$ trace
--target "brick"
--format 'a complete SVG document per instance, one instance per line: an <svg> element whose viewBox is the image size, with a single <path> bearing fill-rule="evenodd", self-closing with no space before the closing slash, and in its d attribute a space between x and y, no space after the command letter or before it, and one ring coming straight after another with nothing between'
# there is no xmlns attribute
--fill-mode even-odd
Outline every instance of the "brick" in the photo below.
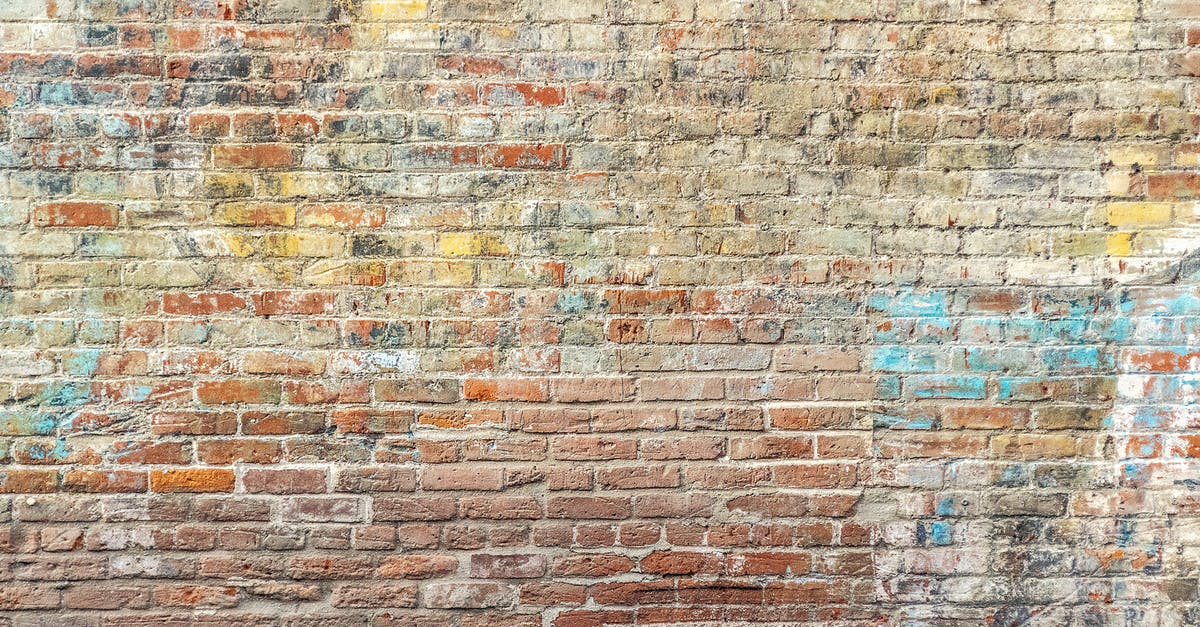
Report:
<svg viewBox="0 0 1200 627"><path fill-rule="evenodd" d="M465 497L459 500L459 516L466 518L501 520L524 519L537 519L542 517L542 504L534 497L513 496L511 497Z"/></svg>
<svg viewBox="0 0 1200 627"><path fill-rule="evenodd" d="M550 518L584 518L619 519L627 517L630 512L629 498L611 497L594 497L574 496L572 497L552 497L547 500L546 515Z"/></svg>
<svg viewBox="0 0 1200 627"><path fill-rule="evenodd" d="M271 440L235 439L224 439L220 440L203 440L198 442L196 448L196 456L203 463L225 465L237 463L271 463L278 462L282 455L280 442Z"/></svg>
<svg viewBox="0 0 1200 627"><path fill-rule="evenodd" d="M148 474L142 471L108 470L71 470L64 474L62 480L63 491L91 493L135 493L146 492L148 488Z"/></svg>
<svg viewBox="0 0 1200 627"><path fill-rule="evenodd" d="M336 302L336 296L330 293L314 292L290 292L272 291L254 295L253 299L255 311L259 316L288 315L318 315L332 313Z"/></svg>
<svg viewBox="0 0 1200 627"><path fill-rule="evenodd" d="M656 551L642 558L639 564L640 571L647 573L675 575L692 574L722 574L724 570L724 560L719 554L708 554L679 551Z"/></svg>
<svg viewBox="0 0 1200 627"><path fill-rule="evenodd" d="M476 554L471 556L470 569L471 577L488 579L531 578L541 577L548 571L548 559L543 555L529 555L507 554L502 555Z"/></svg>
<svg viewBox="0 0 1200 627"><path fill-rule="evenodd" d="M496 145L485 145L481 150L481 164L486 167L513 169L529 169L538 170L561 169L565 167L566 161L566 147L561 144L537 144L533 145L515 144L500 144Z"/></svg>
<svg viewBox="0 0 1200 627"><path fill-rule="evenodd" d="M248 493L290 494L307 493L320 493L326 491L327 481L326 471L319 469L250 469L242 476L242 483Z"/></svg>
<svg viewBox="0 0 1200 627"><path fill-rule="evenodd" d="M238 312L248 309L249 305L248 301L239 295L227 293L168 293L163 295L162 309L165 314L195 316L208 316L212 314Z"/></svg>
<svg viewBox="0 0 1200 627"><path fill-rule="evenodd" d="M432 608L451 608L474 609L505 606L511 603L514 596L512 588L494 583L434 583L425 588L425 606Z"/></svg>
<svg viewBox="0 0 1200 627"><path fill-rule="evenodd" d="M560 87L541 86L525 83L515 83L513 84L486 84L481 89L481 99L483 104L491 106L553 106L562 105L564 101L564 90Z"/></svg>
<svg viewBox="0 0 1200 627"><path fill-rule="evenodd" d="M237 588L230 586L204 586L185 585L181 586L164 586L154 589L153 597L155 604L162 607L224 608L236 607L239 603Z"/></svg>
<svg viewBox="0 0 1200 627"><path fill-rule="evenodd" d="M407 584L347 584L334 587L331 598L331 604L335 607L344 608L416 607L418 590L417 585Z"/></svg>
<svg viewBox="0 0 1200 627"><path fill-rule="evenodd" d="M8 0L0 6L0 446L0 624L487 625L1026 623L1104 623L1103 612L1149 623L1195 623L1191 532L1198 502L1183 482L1200 456L1194 411L1200 302L1197 274L1200 11L1193 0L991 0L960 2L609 0L206 0L202 2ZM1082 589L1105 603L1064 604Z"/></svg>
<svg viewBox="0 0 1200 627"><path fill-rule="evenodd" d="M58 485L59 476L57 470L7 469L0 476L0 492L10 494L33 493L46 493L55 491Z"/></svg>
<svg viewBox="0 0 1200 627"><path fill-rule="evenodd" d="M423 471L421 477L421 485L423 489L430 490L498 490L504 487L504 473L502 468L496 467L478 467L474 468L454 466L431 466Z"/></svg>
<svg viewBox="0 0 1200 627"><path fill-rule="evenodd" d="M193 468L187 469L152 470L150 474L150 488L152 492L180 493L233 492L234 476L233 471L225 469L207 468Z"/></svg>
<svg viewBox="0 0 1200 627"><path fill-rule="evenodd" d="M281 203L261 202L239 202L222 205L214 213L214 222L219 225L232 226L290 226L296 223L296 209L294 205Z"/></svg>
<svg viewBox="0 0 1200 627"><path fill-rule="evenodd" d="M361 579L370 577L373 570L370 559L353 556L346 557L330 555L323 556L310 554L290 559L287 563L287 573L292 579L315 580Z"/></svg>
<svg viewBox="0 0 1200 627"><path fill-rule="evenodd" d="M273 169L295 165L297 158L296 152L292 147L275 144L255 144L253 145L218 145L213 148L213 165L218 168Z"/></svg>
<svg viewBox="0 0 1200 627"><path fill-rule="evenodd" d="M118 206L108 203L75 201L77 202L60 202L38 205L34 210L33 221L36 226L47 227L115 227L118 223Z"/></svg>
<svg viewBox="0 0 1200 627"><path fill-rule="evenodd" d="M439 577L453 573L458 570L458 562L455 558L448 556L426 555L408 555L404 556L388 556L381 561L376 571L377 576L385 578L422 579Z"/></svg>
<svg viewBox="0 0 1200 627"><path fill-rule="evenodd" d="M457 511L456 503L453 498L421 497L415 498L375 498L375 520L408 521L445 520L454 517Z"/></svg>
<svg viewBox="0 0 1200 627"><path fill-rule="evenodd" d="M266 403L278 403L281 397L279 382L267 380L229 380L227 381L213 381L200 383L197 389L197 397L202 403L215 405L245 403L259 404Z"/></svg>

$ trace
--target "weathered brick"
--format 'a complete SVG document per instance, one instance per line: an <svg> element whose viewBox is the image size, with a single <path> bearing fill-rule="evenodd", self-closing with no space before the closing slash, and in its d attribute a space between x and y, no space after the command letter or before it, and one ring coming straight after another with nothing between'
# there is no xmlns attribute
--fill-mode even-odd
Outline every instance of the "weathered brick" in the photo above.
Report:
<svg viewBox="0 0 1200 627"><path fill-rule="evenodd" d="M774 1L230 0L186 2L9 0L0 4L0 486L0 623L511 626L624 624L1195 623L1190 476L1200 452L1193 416L1200 294L1196 288L1200 13L1190 0Z"/></svg>
<svg viewBox="0 0 1200 627"><path fill-rule="evenodd" d="M178 468L180 469L152 470L150 474L150 491L167 493L178 492L190 493L217 492L232 492L234 485L234 474L232 470L212 468L194 468L190 469Z"/></svg>

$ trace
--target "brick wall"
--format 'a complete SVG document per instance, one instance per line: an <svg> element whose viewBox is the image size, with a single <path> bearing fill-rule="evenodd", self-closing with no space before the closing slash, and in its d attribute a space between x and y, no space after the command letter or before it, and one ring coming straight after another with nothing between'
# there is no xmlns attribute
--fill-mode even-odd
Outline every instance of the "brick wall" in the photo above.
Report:
<svg viewBox="0 0 1200 627"><path fill-rule="evenodd" d="M1200 257L1200 55L1200 2L1181 0L0 0L0 625L562 626L653 624L986 625L1183 625L1200 623Z"/></svg>

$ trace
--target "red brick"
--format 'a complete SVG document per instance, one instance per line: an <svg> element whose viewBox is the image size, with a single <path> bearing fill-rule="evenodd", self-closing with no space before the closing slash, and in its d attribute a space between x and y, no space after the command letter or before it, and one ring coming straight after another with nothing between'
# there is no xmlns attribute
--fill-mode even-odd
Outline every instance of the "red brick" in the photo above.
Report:
<svg viewBox="0 0 1200 627"><path fill-rule="evenodd" d="M507 105L516 104L526 106L554 106L563 104L565 94L563 88L559 87L540 86L526 83L515 83L511 84L485 84L481 89L483 105Z"/></svg>
<svg viewBox="0 0 1200 627"><path fill-rule="evenodd" d="M481 164L485 167L519 169L532 169L536 170L561 169L566 166L566 147L562 144L494 144L483 146L481 152Z"/></svg>
<svg viewBox="0 0 1200 627"><path fill-rule="evenodd" d="M298 162L298 154L295 148L277 144L255 144L251 145L219 145L213 147L213 165L218 168L273 169L282 168L294 165Z"/></svg>
<svg viewBox="0 0 1200 627"><path fill-rule="evenodd" d="M387 578L424 579L440 577L457 572L459 564L456 558L443 555L397 555L386 557L381 561L375 574L379 577Z"/></svg>
<svg viewBox="0 0 1200 627"><path fill-rule="evenodd" d="M238 591L237 587L227 586L174 585L157 587L153 592L154 604L164 607L212 608L228 608L235 607L239 604Z"/></svg>
<svg viewBox="0 0 1200 627"><path fill-rule="evenodd" d="M564 577L602 577L631 571L636 564L630 558L622 555L602 554L580 554L555 559L552 572L555 576Z"/></svg>
<svg viewBox="0 0 1200 627"><path fill-rule="evenodd" d="M537 519L542 517L542 507L538 499L530 496L499 496L495 497L464 497L459 500L460 516L466 518L501 520L526 519Z"/></svg>
<svg viewBox="0 0 1200 627"><path fill-rule="evenodd" d="M504 470L498 467L428 466L421 472L421 488L427 490L501 490L504 485Z"/></svg>
<svg viewBox="0 0 1200 627"><path fill-rule="evenodd" d="M197 398L204 404L235 404L240 403L263 404L279 403L281 396L280 384L276 381L268 380L227 380L200 382L197 387Z"/></svg>
<svg viewBox="0 0 1200 627"><path fill-rule="evenodd" d="M602 497L573 496L569 497L550 497L547 501L546 509L548 518L616 519L627 518L630 514L630 503L628 498L618 497Z"/></svg>
<svg viewBox="0 0 1200 627"><path fill-rule="evenodd" d="M328 315L334 312L336 301L336 294L324 292L298 292L272 291L255 294L253 300L256 314L260 316L285 315Z"/></svg>
<svg viewBox="0 0 1200 627"><path fill-rule="evenodd" d="M171 493L189 493L232 492L234 485L234 475L233 470L213 468L179 468L175 469L150 470L150 487L152 492Z"/></svg>
<svg viewBox="0 0 1200 627"><path fill-rule="evenodd" d="M548 571L548 560L544 555L534 554L506 554L502 555L486 554L472 554L470 565L470 576L474 578L496 579L517 578L535 578L542 577Z"/></svg>
<svg viewBox="0 0 1200 627"><path fill-rule="evenodd" d="M463 384L463 397L468 400L489 401L545 401L549 399L549 385L546 380L538 379L466 379Z"/></svg>
<svg viewBox="0 0 1200 627"><path fill-rule="evenodd" d="M0 471L0 493L12 494L29 493L47 493L56 491L58 484L58 470L42 470L9 468Z"/></svg>
<svg viewBox="0 0 1200 627"><path fill-rule="evenodd" d="M321 493L327 491L327 480L326 471L319 469L250 469L245 472L242 481L247 493L257 493L288 494L311 493Z"/></svg>
<svg viewBox="0 0 1200 627"><path fill-rule="evenodd" d="M115 227L118 223L118 206L109 203L76 201L66 202L64 201L39 205L34 209L33 221L36 226L47 227Z"/></svg>
<svg viewBox="0 0 1200 627"><path fill-rule="evenodd" d="M144 471L110 470L70 470L64 474L62 482L63 490L71 492L98 493L133 493L146 492L148 488L148 474Z"/></svg>
<svg viewBox="0 0 1200 627"><path fill-rule="evenodd" d="M338 585L334 587L331 597L331 604L338 608L376 608L399 607L416 607L418 590L417 586L413 584L356 584Z"/></svg>

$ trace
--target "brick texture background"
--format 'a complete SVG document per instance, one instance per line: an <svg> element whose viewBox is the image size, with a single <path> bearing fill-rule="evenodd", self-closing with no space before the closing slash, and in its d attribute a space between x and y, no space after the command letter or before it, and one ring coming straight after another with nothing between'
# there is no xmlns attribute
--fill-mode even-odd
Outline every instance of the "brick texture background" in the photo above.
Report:
<svg viewBox="0 0 1200 627"><path fill-rule="evenodd" d="M1200 1L1170 0L0 0L0 625L552 626L761 623L831 625L1200 625L1200 262L1188 255L1200 242Z"/></svg>

